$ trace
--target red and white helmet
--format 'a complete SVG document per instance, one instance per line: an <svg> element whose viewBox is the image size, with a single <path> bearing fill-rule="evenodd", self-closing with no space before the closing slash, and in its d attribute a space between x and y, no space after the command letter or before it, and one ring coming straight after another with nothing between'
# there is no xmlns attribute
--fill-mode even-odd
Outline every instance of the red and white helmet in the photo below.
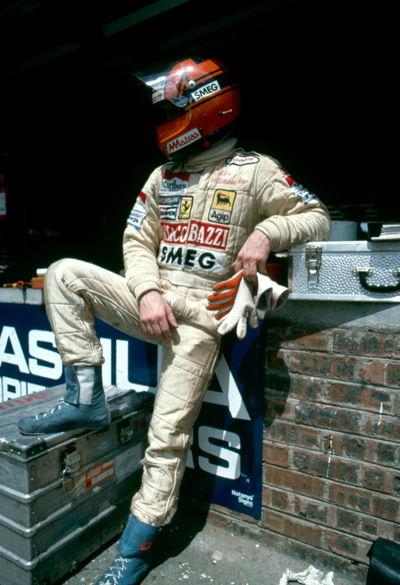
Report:
<svg viewBox="0 0 400 585"><path fill-rule="evenodd" d="M152 100L156 117L156 131L159 148L170 159L180 159L208 147L230 131L232 123L240 114L239 86L232 80L228 68L218 60L190 57L169 66L166 70L154 74L137 76L141 81L152 88Z"/></svg>

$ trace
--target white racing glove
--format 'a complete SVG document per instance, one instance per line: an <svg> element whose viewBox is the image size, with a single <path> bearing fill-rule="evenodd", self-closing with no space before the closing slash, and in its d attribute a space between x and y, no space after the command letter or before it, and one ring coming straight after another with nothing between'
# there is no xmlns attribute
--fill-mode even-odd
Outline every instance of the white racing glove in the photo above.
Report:
<svg viewBox="0 0 400 585"><path fill-rule="evenodd" d="M264 318L267 311L276 310L282 307L288 298L289 290L271 279L268 275L257 273L257 289L255 297L252 292L252 287L243 277L243 273L240 271L227 280L213 286L213 293L208 296L208 309L217 311L215 318L221 321L217 331L222 335L227 333L235 327L238 339L243 339L247 332L247 319L251 328L257 328L260 320Z"/></svg>
<svg viewBox="0 0 400 585"><path fill-rule="evenodd" d="M264 319L266 311L277 310L285 305L289 294L289 289L272 280L269 276L265 274L257 273L257 277L258 281L257 290L255 297L255 303L258 315L260 319Z"/></svg>
<svg viewBox="0 0 400 585"><path fill-rule="evenodd" d="M236 334L239 340L245 338L247 331L247 319L251 328L257 328L259 321L255 305L255 301L251 290L251 286L242 276L242 270L230 279L217 284L212 288L215 292L208 297L209 302L208 309L218 311L214 318L221 321L217 331L222 335L227 333L236 327Z"/></svg>
<svg viewBox="0 0 400 585"><path fill-rule="evenodd" d="M215 318L219 320L229 313L234 303L243 274L243 270L239 272L229 279L216 284L213 287L213 293L208 296L209 303L206 309L216 311Z"/></svg>
<svg viewBox="0 0 400 585"><path fill-rule="evenodd" d="M247 320L249 323L250 327L255 328L259 325L259 320L256 309L254 298L251 291L250 285L243 277L240 282L234 302L230 311L222 318L217 331L222 335L227 333L236 327L236 334L239 340L245 338L247 331Z"/></svg>

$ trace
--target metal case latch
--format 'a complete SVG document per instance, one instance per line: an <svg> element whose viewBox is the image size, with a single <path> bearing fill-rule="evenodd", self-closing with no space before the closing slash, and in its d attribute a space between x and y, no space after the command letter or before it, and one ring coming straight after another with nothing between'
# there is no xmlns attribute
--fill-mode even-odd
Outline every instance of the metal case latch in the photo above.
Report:
<svg viewBox="0 0 400 585"><path fill-rule="evenodd" d="M68 450L64 455L63 483L63 487L64 491L70 491L75 485L75 478L79 475L79 471L81 466L81 459L79 453L74 449L72 450Z"/></svg>
<svg viewBox="0 0 400 585"><path fill-rule="evenodd" d="M322 247L317 245L307 245L306 248L305 259L305 263L307 268L308 282L310 284L318 284L319 280L319 271L321 264L322 251Z"/></svg>
<svg viewBox="0 0 400 585"><path fill-rule="evenodd" d="M134 433L134 431L131 425L131 423L129 419L121 421L121 422L118 426L118 437L121 444L124 444L132 440Z"/></svg>

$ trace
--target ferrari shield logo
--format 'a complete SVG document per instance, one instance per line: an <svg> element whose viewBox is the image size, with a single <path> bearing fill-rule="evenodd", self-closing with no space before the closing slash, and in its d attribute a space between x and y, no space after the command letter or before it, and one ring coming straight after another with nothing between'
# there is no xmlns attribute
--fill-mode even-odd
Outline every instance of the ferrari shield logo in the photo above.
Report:
<svg viewBox="0 0 400 585"><path fill-rule="evenodd" d="M178 219L188 219L190 218L193 201L193 197L191 196L182 196L180 204Z"/></svg>

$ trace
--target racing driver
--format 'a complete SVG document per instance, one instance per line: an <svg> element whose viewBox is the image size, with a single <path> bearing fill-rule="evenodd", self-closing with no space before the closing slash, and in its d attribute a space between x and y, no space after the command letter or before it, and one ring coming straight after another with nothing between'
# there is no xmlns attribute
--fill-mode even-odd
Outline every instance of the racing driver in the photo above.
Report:
<svg viewBox="0 0 400 585"><path fill-rule="evenodd" d="M257 286L258 275L265 274L268 255L306 241L326 239L329 233L330 221L326 210L317 197L292 179L273 158L254 152L245 152L237 143L232 130L240 114L239 89L225 64L210 58L186 58L160 71L139 78L151 89L153 107L158 119L156 130L158 145L169 161L153 171L135 201L123 235L124 277L83 261L65 258L51 265L45 277L45 304L64 367L66 388L63 402L52 411L23 419L18 424L21 433L32 435L79 429L98 429L110 424L101 376L103 357L101 345L94 329L94 316L131 336L163 345L163 363L150 424L141 487L133 497L129 517L117 548L118 553L108 570L97 580L96 585L137 585L149 570L151 547L160 527L170 522L175 512L192 429L217 360L220 342L219 322L206 301L214 286L240 273L243 281Z"/></svg>

